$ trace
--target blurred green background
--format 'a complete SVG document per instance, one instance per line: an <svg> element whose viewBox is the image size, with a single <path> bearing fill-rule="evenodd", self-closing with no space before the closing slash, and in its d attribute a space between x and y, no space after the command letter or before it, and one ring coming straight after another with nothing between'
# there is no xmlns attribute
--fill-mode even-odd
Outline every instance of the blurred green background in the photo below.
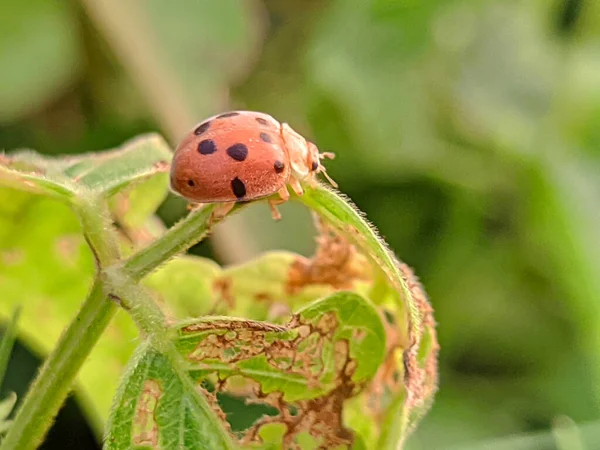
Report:
<svg viewBox="0 0 600 450"><path fill-rule="evenodd" d="M0 149L30 148L49 154L86 152L112 147L142 132L158 131L175 145L184 132L207 116L231 109L260 110L288 123L337 159L327 164L330 175L379 229L398 256L417 270L435 308L441 347L440 390L433 408L410 442L410 449L577 448L578 432L571 424L581 424L585 448L600 449L600 315L600 3L596 0L180 0L168 2L161 0L1 0L0 5ZM310 255L313 230L308 213L295 204L282 207L283 222L272 223L266 205L260 204L222 225L209 243L196 250L226 264L241 261L269 248L286 248ZM170 197L158 212L169 225L186 212L183 201ZM3 392L23 380L32 363L16 356ZM61 416L57 426L76 429L77 409Z"/></svg>

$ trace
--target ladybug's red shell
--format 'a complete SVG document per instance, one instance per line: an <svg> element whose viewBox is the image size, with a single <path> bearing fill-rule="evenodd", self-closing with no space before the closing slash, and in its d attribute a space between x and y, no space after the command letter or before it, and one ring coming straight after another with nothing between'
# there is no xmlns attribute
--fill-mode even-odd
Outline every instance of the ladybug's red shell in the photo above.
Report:
<svg viewBox="0 0 600 450"><path fill-rule="evenodd" d="M288 152L282 139L280 124L269 115L251 112L231 112L210 118L203 122L187 135L175 151L171 169L171 186L174 191L192 201L202 203L240 201L256 199L274 194L284 186L290 177L290 164Z"/></svg>

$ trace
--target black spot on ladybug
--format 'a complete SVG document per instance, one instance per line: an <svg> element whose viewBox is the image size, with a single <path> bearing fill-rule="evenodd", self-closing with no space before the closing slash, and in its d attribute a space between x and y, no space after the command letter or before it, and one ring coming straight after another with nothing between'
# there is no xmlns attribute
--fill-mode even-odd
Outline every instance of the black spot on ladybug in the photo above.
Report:
<svg viewBox="0 0 600 450"><path fill-rule="evenodd" d="M237 177L231 181L231 186L233 194L239 199L243 198L246 194L246 188L244 183Z"/></svg>
<svg viewBox="0 0 600 450"><path fill-rule="evenodd" d="M256 117L255 119L259 124L264 125L268 125L269 123L268 121L263 118L259 117Z"/></svg>
<svg viewBox="0 0 600 450"><path fill-rule="evenodd" d="M226 151L229 156L233 159L237 161L243 161L247 158L248 152L247 146L241 143L237 143L229 147Z"/></svg>
<svg viewBox="0 0 600 450"><path fill-rule="evenodd" d="M285 167L284 163L278 160L277 159L274 163L274 168L276 173L282 173L285 168Z"/></svg>
<svg viewBox="0 0 600 450"><path fill-rule="evenodd" d="M220 119L225 118L238 116L240 114L237 112L230 112L222 114L218 116L217 115L217 119Z"/></svg>
<svg viewBox="0 0 600 450"><path fill-rule="evenodd" d="M200 142L198 146L198 150L200 154L204 155L208 155L216 152L217 150L216 143L212 140L208 139Z"/></svg>
<svg viewBox="0 0 600 450"><path fill-rule="evenodd" d="M268 143L272 143L272 140L270 135L266 133L262 132L261 134L260 132L260 139L265 142Z"/></svg>
<svg viewBox="0 0 600 450"><path fill-rule="evenodd" d="M196 135L200 135L207 131L210 127L211 123L210 121L207 121L198 126L194 131L195 136Z"/></svg>
<svg viewBox="0 0 600 450"><path fill-rule="evenodd" d="M320 164L316 161L313 161L311 166L311 170L314 171L316 171L318 169L319 165Z"/></svg>
<svg viewBox="0 0 600 450"><path fill-rule="evenodd" d="M195 186L195 182L191 179L190 178L187 182L188 186L193 187Z"/></svg>

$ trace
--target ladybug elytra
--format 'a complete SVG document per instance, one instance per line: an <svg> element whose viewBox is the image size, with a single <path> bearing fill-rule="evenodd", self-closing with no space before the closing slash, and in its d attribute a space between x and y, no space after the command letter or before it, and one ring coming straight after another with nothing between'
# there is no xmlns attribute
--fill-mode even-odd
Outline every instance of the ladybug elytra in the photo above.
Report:
<svg viewBox="0 0 600 450"><path fill-rule="evenodd" d="M280 123L267 114L247 111L234 111L207 118L186 135L175 151L171 167L170 182L173 191L194 203L224 203L214 214L225 215L237 202L255 200L278 194L279 198L272 198L268 200L274 219L280 218L276 205L289 200L288 184L299 196L304 192L300 182L305 180L313 184L317 173L323 173L332 185L338 187L328 176L321 162L324 157L333 158L332 153L320 153L316 146L304 138L285 123Z"/></svg>

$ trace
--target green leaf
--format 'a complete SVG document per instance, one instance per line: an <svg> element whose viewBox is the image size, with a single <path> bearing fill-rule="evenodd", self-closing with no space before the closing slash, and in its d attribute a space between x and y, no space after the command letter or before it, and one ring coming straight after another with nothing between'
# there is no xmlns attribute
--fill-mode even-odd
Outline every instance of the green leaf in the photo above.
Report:
<svg viewBox="0 0 600 450"><path fill-rule="evenodd" d="M117 449L121 450L138 448L155 449L172 448L199 449L229 449L233 448L228 437L220 433L216 415L207 407L208 403L200 400L201 392L187 379L182 378L166 356L154 350L148 343L143 343L130 362L129 367L116 396L107 428L104 450Z"/></svg>
<svg viewBox="0 0 600 450"><path fill-rule="evenodd" d="M290 252L280 251L270 251L248 262L226 268L220 280L222 286L229 288L221 292L229 295L234 302L231 308L218 310L222 313L261 320L280 321L290 312L307 303L325 295L331 294L334 290L331 286L320 284L308 284L300 286L294 286L294 275L297 264L306 261L304 257Z"/></svg>
<svg viewBox="0 0 600 450"><path fill-rule="evenodd" d="M292 401L311 398L329 391L334 387L340 367L336 367L335 355L336 342L349 342L349 358L356 362L356 366L352 371L352 381L359 382L373 376L383 358L385 346L385 333L379 317L373 306L356 294L349 292L339 292L299 310L296 319L282 327L244 319L236 319L223 317L199 319L177 326L179 337L177 344L180 351L190 363L190 368L199 380L211 373L218 372L221 376L242 375L260 383L265 394L276 391L283 392L285 400ZM299 361L317 348L321 348L316 356L310 358L309 368L287 367L291 362L289 358ZM227 337L226 342L214 342L215 336L226 335L231 330L231 337ZM298 329L306 325L308 334L302 335ZM283 359L279 366L276 362L279 358ZM284 344L285 350L277 347Z"/></svg>
<svg viewBox="0 0 600 450"><path fill-rule="evenodd" d="M116 194L111 200L111 209L114 213L121 227L125 227L129 230L137 230L147 225L149 221L155 217L155 212L166 197L168 193L168 173L158 173L154 176L141 182L132 184L132 186Z"/></svg>
<svg viewBox="0 0 600 450"><path fill-rule="evenodd" d="M280 321L290 309L297 309L315 297L336 290L335 286L314 284L303 279L303 268L310 260L287 252L272 252L247 263L223 269L210 262L190 256L173 260L155 274L149 277L148 284L161 294L164 304L179 304L177 313L214 314L233 313L246 319L209 318L191 322L197 327L191 335L178 341L178 348L185 355L192 355L192 374L197 380L214 381L214 377L251 380L267 395L282 391L286 401L301 402L325 397L335 384L336 367L328 357L336 353L333 341L322 342L325 362L321 361L320 378L315 382L290 372L277 373L260 349L245 348L243 342L261 342L267 338L263 323L248 319ZM402 441L430 404L437 383L435 324L425 295L409 268L399 263L369 225L346 200L320 186L316 191L309 189L301 199L322 215L336 230L354 241L373 263L375 277L366 293L376 304L374 321L380 325L382 316L386 321L384 334L388 344L385 361L368 365L373 371L362 374L357 367L355 376L368 383L365 395L370 399L368 404L356 402L345 411L347 421L365 442L376 444L379 437L382 448L392 448ZM356 333L355 327L368 323L369 314L358 313L354 316L343 317L347 327L340 325L339 335ZM280 329L269 329L272 335L283 334L278 338L289 346L294 339L288 326ZM319 316L325 312L312 306L299 310L300 314ZM363 350L368 356L373 343L362 347L353 347L349 350L358 356ZM365 276L370 270L359 265L365 274L347 273L350 278ZM384 423L380 434L374 431L377 423ZM353 287L359 292L365 288L355 281ZM369 341L370 333L363 336L358 331L357 335ZM283 357L280 372L287 368ZM245 336L235 338L241 328ZM317 308L326 308L328 303L321 303ZM195 358L201 357L207 353L200 364ZM320 361L310 361L316 367ZM242 394L233 388L232 394ZM315 346L316 341L304 345ZM229 333L231 326L237 331Z"/></svg>
<svg viewBox="0 0 600 450"><path fill-rule="evenodd" d="M83 188L109 195L135 182L144 180L169 169L169 163L172 156L169 146L161 136L152 134L135 138L127 142L117 149L88 155L74 160L63 172Z"/></svg>
<svg viewBox="0 0 600 450"><path fill-rule="evenodd" d="M171 260L154 273L148 276L145 283L160 295L162 301L178 317L194 317L210 314L225 314L260 320L281 321L291 310L332 292L333 287L322 284L308 284L304 286L294 286L293 281L294 268L297 263L306 259L302 256L282 251L267 252L253 260L238 265L222 268L210 260L188 255Z"/></svg>
<svg viewBox="0 0 600 450"><path fill-rule="evenodd" d="M372 226L367 222L347 198L330 190L319 183L315 189L309 189L301 196L294 196L293 198L303 203L321 216L336 230L358 246L361 251L373 261L375 267L379 268L393 290L392 294L395 298L397 304L403 308L405 304L415 327L420 323L420 313L413 299L407 284L401 273L398 262L394 256Z"/></svg>
<svg viewBox="0 0 600 450"><path fill-rule="evenodd" d="M147 135L132 140L117 149L74 157L45 157L28 150L12 153L0 159L0 186L10 187L66 200L73 200L76 196L86 195L90 192L110 196L134 183L147 180L168 170L171 152L164 140L157 135ZM156 198L154 193L151 198Z"/></svg>
<svg viewBox="0 0 600 450"><path fill-rule="evenodd" d="M109 199L109 207L115 223L125 245L122 253L127 254L133 250L141 248L145 246L162 235L166 229L164 223L154 214L169 192L168 173L159 172L145 180L135 182L119 191Z"/></svg>
<svg viewBox="0 0 600 450"><path fill-rule="evenodd" d="M46 355L56 344L64 328L75 315L90 289L95 269L92 255L82 236L80 221L64 202L11 189L0 188L0 299L0 317L8 319L18 305L24 305L19 324L19 339L37 354ZM87 394L80 399L92 419L92 424L101 429L100 419L108 415L112 393L116 390L121 372L135 347L134 339L138 332L128 315L122 311L117 313L104 336L96 346L79 374L79 384Z"/></svg>
<svg viewBox="0 0 600 450"><path fill-rule="evenodd" d="M86 295L94 270L93 260L83 238L78 220L66 205L54 200L10 189L0 189L0 271L1 275L0 292L0 310L4 317L9 317L13 309L21 304L25 305L20 323L21 335L25 342L43 354L47 352L56 341L68 317L73 314Z"/></svg>
<svg viewBox="0 0 600 450"><path fill-rule="evenodd" d="M383 360L385 349L385 332L380 317L373 306L358 295L350 292L339 292L299 310L298 314L304 323L310 323L323 332L321 324L329 314L334 313L337 320L333 341L347 340L350 344L350 357L357 362L357 366L352 375L352 381L359 382L372 378Z"/></svg>
<svg viewBox="0 0 600 450"><path fill-rule="evenodd" d="M5 329L1 340L0 341L0 387L3 381L15 341L17 337L17 325L21 312L21 305L15 308L11 318ZM0 413L0 418L2 417Z"/></svg>
<svg viewBox="0 0 600 450"><path fill-rule="evenodd" d="M380 371L370 388L374 397L371 407L363 410L365 415L384 419L378 448L397 448L403 442L430 405L437 386L437 354L438 348L432 311L424 291L409 268L399 262L373 228L346 198L319 184L314 189L309 187L302 196L292 197L303 203L319 214L329 225L356 245L369 258L376 273L375 280L370 296L386 319L386 332L389 351ZM370 443L369 436L364 435L365 440Z"/></svg>
<svg viewBox="0 0 600 450"><path fill-rule="evenodd" d="M14 121L43 106L60 96L74 80L79 68L80 58L79 37L77 23L77 15L71 5L64 3L51 4L43 0L34 0L24 3L18 0L4 0L0 5L0 67L4 68L0 72L0 122Z"/></svg>
<svg viewBox="0 0 600 450"><path fill-rule="evenodd" d="M350 292L338 292L300 309L286 325L282 326L245 319L220 316L202 318L185 322L174 327L178 337L176 343L178 350L187 362L191 376L198 382L213 382L219 380L219 393L247 396L249 392L261 392L260 397L249 395L253 402L260 402L277 407L281 415L269 418L269 424L290 420L286 414L287 408L297 408L299 416L310 411L315 417L314 423L299 427L292 433L295 440L303 432L308 432L314 438L326 441L342 431L334 428L340 427L343 402L359 393L363 384L374 376L384 358L385 350L385 332L379 316L373 305L357 294ZM246 432L247 437L259 435L263 425L260 421Z"/></svg>
<svg viewBox="0 0 600 450"><path fill-rule="evenodd" d="M156 271L147 276L143 282L147 286L151 288L159 297L160 302L177 317L193 317L208 314L213 307L215 298L214 283L221 272L220 266L211 260L191 255L183 255L170 260Z"/></svg>

